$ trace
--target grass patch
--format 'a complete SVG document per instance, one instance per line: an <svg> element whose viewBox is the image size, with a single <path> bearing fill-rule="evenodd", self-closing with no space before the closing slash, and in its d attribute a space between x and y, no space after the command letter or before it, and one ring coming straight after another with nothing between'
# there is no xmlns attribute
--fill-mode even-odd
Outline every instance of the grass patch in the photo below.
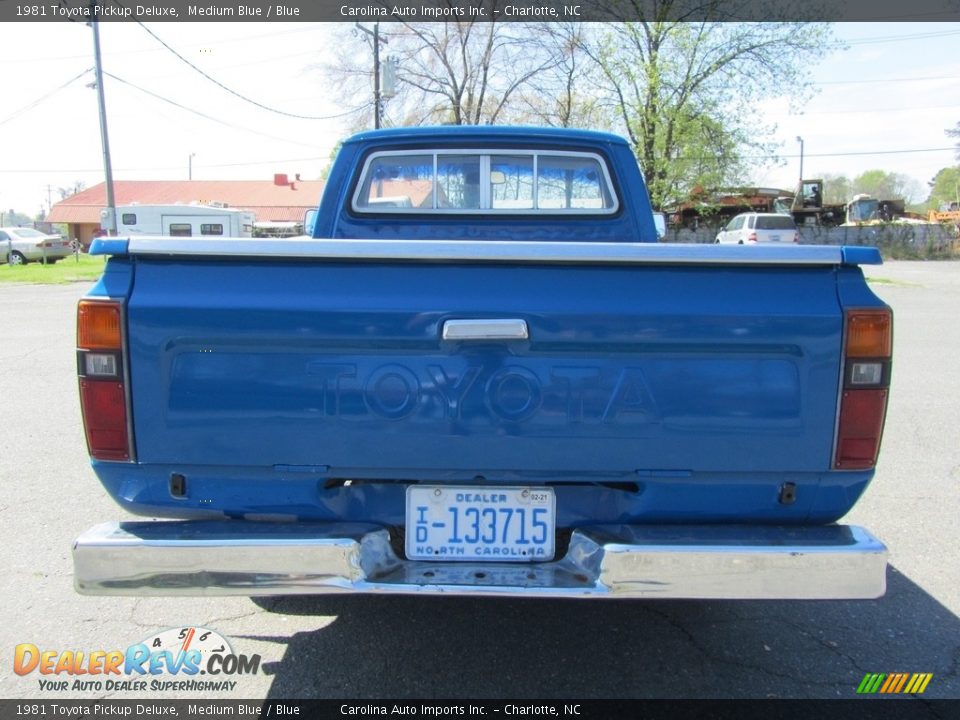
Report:
<svg viewBox="0 0 960 720"><path fill-rule="evenodd" d="M876 277L866 277L866 281L870 284L885 285L903 287L923 287L919 284L886 278Z"/></svg>
<svg viewBox="0 0 960 720"><path fill-rule="evenodd" d="M54 264L44 264L37 262L31 262L25 265L12 266L5 264L0 264L0 283L53 284L65 284L75 282L87 282L97 280L103 272L105 264L106 257L81 254L77 257L70 257L60 260Z"/></svg>

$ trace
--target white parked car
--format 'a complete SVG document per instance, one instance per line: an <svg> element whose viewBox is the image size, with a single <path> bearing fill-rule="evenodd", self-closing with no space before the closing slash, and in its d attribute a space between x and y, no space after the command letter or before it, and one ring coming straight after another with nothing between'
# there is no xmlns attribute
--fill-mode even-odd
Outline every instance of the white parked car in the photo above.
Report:
<svg viewBox="0 0 960 720"><path fill-rule="evenodd" d="M45 261L51 263L71 255L73 251L68 241L58 235L48 235L32 228L16 227L1 227L0 232L0 257L5 262L16 265L25 264L31 261Z"/></svg>
<svg viewBox="0 0 960 720"><path fill-rule="evenodd" d="M734 217L716 236L715 243L751 244L774 243L800 243L800 235L792 215L768 213L743 213Z"/></svg>

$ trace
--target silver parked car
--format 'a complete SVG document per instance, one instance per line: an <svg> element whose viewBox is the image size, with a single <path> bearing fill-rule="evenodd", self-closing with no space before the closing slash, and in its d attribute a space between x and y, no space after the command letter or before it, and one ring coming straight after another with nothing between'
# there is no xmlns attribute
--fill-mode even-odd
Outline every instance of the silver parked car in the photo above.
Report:
<svg viewBox="0 0 960 720"><path fill-rule="evenodd" d="M743 213L734 217L716 236L715 243L755 244L770 243L799 243L800 239L799 232L792 216L787 214L763 213Z"/></svg>
<svg viewBox="0 0 960 720"><path fill-rule="evenodd" d="M24 264L31 261L44 261L51 263L71 255L73 251L68 241L58 235L48 235L32 228L18 227L1 227L0 232L0 258L11 264Z"/></svg>

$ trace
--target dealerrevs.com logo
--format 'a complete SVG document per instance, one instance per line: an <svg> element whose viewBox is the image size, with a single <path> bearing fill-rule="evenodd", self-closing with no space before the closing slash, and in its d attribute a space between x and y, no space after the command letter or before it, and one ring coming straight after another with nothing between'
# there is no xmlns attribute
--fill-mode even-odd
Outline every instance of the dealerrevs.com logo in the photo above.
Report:
<svg viewBox="0 0 960 720"><path fill-rule="evenodd" d="M31 643L17 644L14 655L14 672L20 676L39 675L38 682L40 691L161 692L184 691L188 692L231 691L237 686L236 676L257 674L262 657L234 653L227 639L215 631L202 627L184 627L165 630L129 646L124 650L62 650L41 648Z"/></svg>

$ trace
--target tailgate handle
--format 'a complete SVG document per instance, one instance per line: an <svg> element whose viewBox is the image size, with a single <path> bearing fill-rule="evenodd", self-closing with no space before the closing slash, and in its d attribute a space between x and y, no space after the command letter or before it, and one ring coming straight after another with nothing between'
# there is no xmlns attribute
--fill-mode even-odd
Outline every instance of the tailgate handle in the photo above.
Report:
<svg viewBox="0 0 960 720"><path fill-rule="evenodd" d="M525 340L529 338L528 326L525 320L521 319L457 319L444 321L442 331L442 339L450 341L485 341L508 340Z"/></svg>

